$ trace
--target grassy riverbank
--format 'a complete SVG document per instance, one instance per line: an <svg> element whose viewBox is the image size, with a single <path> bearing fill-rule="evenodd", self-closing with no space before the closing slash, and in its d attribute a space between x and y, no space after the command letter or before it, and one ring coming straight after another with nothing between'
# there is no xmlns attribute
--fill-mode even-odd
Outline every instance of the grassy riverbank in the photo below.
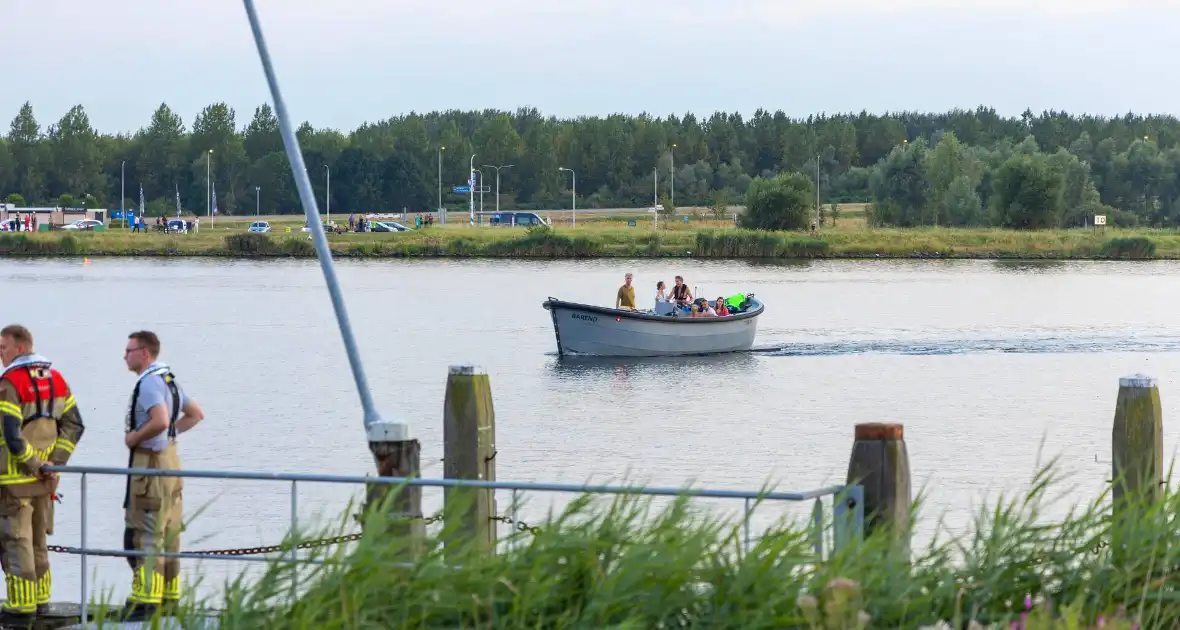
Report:
<svg viewBox="0 0 1180 630"><path fill-rule="evenodd" d="M733 228L730 222L673 223L667 229L653 230L649 227L630 227L615 219L547 230L455 226L438 226L414 232L329 235L334 255L364 257L644 258L651 257L734 258L1014 258L1037 259L1180 259L1180 232L1157 230L1103 230L1083 229L1025 232L991 229L869 229L862 227L836 227L814 233L758 232ZM0 235L0 256L315 256L314 247L308 233L277 231L265 235L245 233L244 227L227 227L191 235L137 234L115 229L100 233L47 233Z"/></svg>
<svg viewBox="0 0 1180 630"><path fill-rule="evenodd" d="M300 598L290 602L291 565L275 561L260 579L229 586L222 627L237 628L686 628L917 628L945 621L962 630L971 620L1000 629L1031 607L1034 619L1050 603L1053 614L1079 614L1084 623L1060 628L1091 628L1104 616L1107 628L1130 629L1130 622L1111 622L1122 611L1141 628L1172 627L1180 612L1174 588L1180 569L1180 551L1171 517L1180 509L1180 498L1173 493L1132 523L1111 519L1105 496L1056 520L1044 517L1050 479L1042 474L1028 495L982 508L970 530L953 539L943 536L908 556L879 536L818 562L812 549L813 529L785 521L757 536L748 552L743 550L741 522L706 516L683 503L649 514L647 502L634 498L576 500L565 514L541 525L537 534L516 532L518 547L491 557L459 557L446 567L434 536L427 543L428 550L410 570L393 568L405 549L395 540L371 536L361 541L348 555L317 556L338 562L302 569ZM1124 545L1125 553L1112 553L1108 542L1114 533ZM1023 628L1049 628L1031 621Z"/></svg>

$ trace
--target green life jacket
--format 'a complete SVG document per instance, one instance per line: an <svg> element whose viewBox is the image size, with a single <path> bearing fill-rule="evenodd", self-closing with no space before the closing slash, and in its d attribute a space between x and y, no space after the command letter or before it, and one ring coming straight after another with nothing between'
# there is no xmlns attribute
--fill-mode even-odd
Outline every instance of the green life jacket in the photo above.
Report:
<svg viewBox="0 0 1180 630"><path fill-rule="evenodd" d="M728 309L732 310L736 310L740 308L745 299L745 294L739 293L726 299L726 304Z"/></svg>

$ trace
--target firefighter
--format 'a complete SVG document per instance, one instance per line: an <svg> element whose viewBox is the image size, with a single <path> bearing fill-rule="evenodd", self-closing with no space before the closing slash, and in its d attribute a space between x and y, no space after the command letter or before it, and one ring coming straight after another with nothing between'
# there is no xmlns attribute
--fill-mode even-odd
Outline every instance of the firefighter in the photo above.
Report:
<svg viewBox="0 0 1180 630"><path fill-rule="evenodd" d="M181 466L176 443L178 435L191 429L203 419L203 412L197 403L186 395L167 364L159 361L160 339L151 331L140 331L129 334L124 356L127 367L139 376L132 393L127 415L125 444L129 451L129 467L178 470ZM124 547L129 550L179 553L182 519L182 483L179 477L161 477L129 476L124 500L125 516ZM167 613L179 602L180 594L179 558L162 558L128 557L133 573L132 592L127 601L125 619L133 620L153 617L161 607Z"/></svg>
<svg viewBox="0 0 1180 630"><path fill-rule="evenodd" d="M3 466L0 482L0 556L5 576L7 600L0 609L0 626L22 626L31 624L38 613L47 614L50 598L51 580L46 537L52 530L51 498L57 483L57 475L40 469L45 462L61 466L67 463L85 429L69 386L48 359L33 353L33 338L28 329L19 325L9 325L0 330L0 359L5 369L0 376L0 419L4 444L2 449Z"/></svg>

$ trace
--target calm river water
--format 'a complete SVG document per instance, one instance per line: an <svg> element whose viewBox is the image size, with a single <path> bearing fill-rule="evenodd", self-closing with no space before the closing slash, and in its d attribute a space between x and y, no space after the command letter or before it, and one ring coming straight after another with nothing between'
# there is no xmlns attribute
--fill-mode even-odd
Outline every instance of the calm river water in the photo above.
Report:
<svg viewBox="0 0 1180 630"><path fill-rule="evenodd" d="M443 388L449 364L476 363L491 374L497 418L498 475L501 480L636 481L675 486L691 481L712 487L752 488L769 481L797 491L843 481L855 422L904 422L915 482L929 494L928 512L961 524L990 492L1021 489L1041 461L1058 454L1087 499L1108 475L1111 421L1119 376L1142 371L1159 379L1167 419L1180 401L1180 324L1175 286L1180 266L1172 263L826 262L798 264L674 261L518 262L499 261L337 261L338 270L371 383L384 414L407 419L422 442L425 475L441 477ZM320 271L315 261L103 260L0 261L6 299L2 319L31 326L40 352L54 359L74 388L89 429L73 463L124 466L123 412L133 380L120 359L127 332L144 327L160 332L166 359L209 418L181 443L186 467L361 474L370 471L358 402ZM721 358L558 362L549 314L539 306L546 297L610 304L626 270L634 273L641 301L678 272L705 297L754 290L769 306L760 323L758 346L777 350ZM192 551L277 543L287 525L289 485L189 480L185 500L190 523L183 547ZM111 548L121 547L123 479L90 479L89 543ZM308 484L299 490L300 519L336 518L353 492ZM79 485L73 478L63 483L55 544L78 545ZM56 600L77 600L80 573L76 556L53 555ZM125 597L130 576L125 560L102 558L89 563L99 585ZM242 565L207 561L200 567L210 588ZM552 499L533 496L525 515L540 516ZM427 491L427 509L438 506L441 495ZM1167 430L1167 453L1172 455L1176 434Z"/></svg>

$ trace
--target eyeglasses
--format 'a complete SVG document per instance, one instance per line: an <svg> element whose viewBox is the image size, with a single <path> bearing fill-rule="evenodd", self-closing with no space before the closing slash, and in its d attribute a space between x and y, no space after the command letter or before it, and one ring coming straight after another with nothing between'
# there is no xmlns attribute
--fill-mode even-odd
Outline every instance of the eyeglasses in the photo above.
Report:
<svg viewBox="0 0 1180 630"><path fill-rule="evenodd" d="M139 350L143 350L145 348L143 347L137 347L133 348L129 348L125 349L124 357L125 355L125 357L129 355L131 353Z"/></svg>

